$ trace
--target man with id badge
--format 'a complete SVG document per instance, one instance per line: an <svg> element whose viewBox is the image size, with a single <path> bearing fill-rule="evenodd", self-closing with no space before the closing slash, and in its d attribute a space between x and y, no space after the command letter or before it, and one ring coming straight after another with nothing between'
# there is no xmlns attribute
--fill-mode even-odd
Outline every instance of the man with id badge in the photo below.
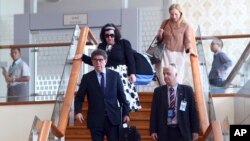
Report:
<svg viewBox="0 0 250 141"><path fill-rule="evenodd" d="M193 90L190 86L178 84L177 79L177 71L174 65L171 65L163 68L163 72L165 83L167 84L156 88L155 87L152 103L150 119L150 132L151 136L154 141L193 141L198 139L199 123L196 109L195 104Z"/></svg>

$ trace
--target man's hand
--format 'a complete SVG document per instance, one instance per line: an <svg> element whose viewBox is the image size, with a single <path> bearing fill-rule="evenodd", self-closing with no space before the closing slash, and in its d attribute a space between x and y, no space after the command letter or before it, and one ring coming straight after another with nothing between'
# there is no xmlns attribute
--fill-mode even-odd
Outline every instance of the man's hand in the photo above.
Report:
<svg viewBox="0 0 250 141"><path fill-rule="evenodd" d="M127 123L131 120L130 119L128 115L127 115L123 117L123 122Z"/></svg>
<svg viewBox="0 0 250 141"><path fill-rule="evenodd" d="M154 141L157 141L158 140L158 136L157 133L152 133L151 136Z"/></svg>
<svg viewBox="0 0 250 141"><path fill-rule="evenodd" d="M192 141L196 141L197 140L199 136L198 133L192 133Z"/></svg>
<svg viewBox="0 0 250 141"><path fill-rule="evenodd" d="M14 82L14 77L9 77L7 74L5 77L6 82L9 83Z"/></svg>
<svg viewBox="0 0 250 141"><path fill-rule="evenodd" d="M2 73L5 77L9 75L8 74L7 70L3 67L1 67L2 69Z"/></svg>
<svg viewBox="0 0 250 141"><path fill-rule="evenodd" d="M82 113L77 113L79 114L76 114L75 118L81 123L82 123L84 119Z"/></svg>
<svg viewBox="0 0 250 141"><path fill-rule="evenodd" d="M219 76L220 74L220 70L218 68L216 71L216 75Z"/></svg>
<svg viewBox="0 0 250 141"><path fill-rule="evenodd" d="M8 72L4 67L0 67L2 68L2 73L4 77L6 82L8 83L13 82L14 78L9 76Z"/></svg>

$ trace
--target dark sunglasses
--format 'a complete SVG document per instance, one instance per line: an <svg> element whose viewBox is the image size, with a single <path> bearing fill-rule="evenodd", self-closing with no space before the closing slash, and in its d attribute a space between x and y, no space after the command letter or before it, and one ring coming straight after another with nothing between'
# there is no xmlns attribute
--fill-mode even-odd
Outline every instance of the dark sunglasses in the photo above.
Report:
<svg viewBox="0 0 250 141"><path fill-rule="evenodd" d="M110 38L114 38L114 34L105 34L105 38L112 37Z"/></svg>
<svg viewBox="0 0 250 141"><path fill-rule="evenodd" d="M92 58L92 61L97 62L103 62L105 60L103 59L98 59L94 58L93 60Z"/></svg>

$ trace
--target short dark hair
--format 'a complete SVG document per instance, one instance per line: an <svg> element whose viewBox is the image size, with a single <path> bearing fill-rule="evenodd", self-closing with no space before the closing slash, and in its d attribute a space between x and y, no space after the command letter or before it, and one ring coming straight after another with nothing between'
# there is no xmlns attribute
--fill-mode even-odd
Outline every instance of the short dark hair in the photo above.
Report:
<svg viewBox="0 0 250 141"><path fill-rule="evenodd" d="M11 50L18 50L19 53L21 53L21 49L16 47L12 47L14 48L11 48Z"/></svg>
<svg viewBox="0 0 250 141"><path fill-rule="evenodd" d="M216 38L212 40L211 45L213 44L217 44L218 45L222 48L223 48L223 41L220 39Z"/></svg>
<svg viewBox="0 0 250 141"><path fill-rule="evenodd" d="M118 42L121 38L121 34L118 28L112 23L108 23L102 27L100 34L100 38L102 42L106 44L105 33L105 32L110 30L114 30L114 32L115 36L114 34L115 42Z"/></svg>
<svg viewBox="0 0 250 141"><path fill-rule="evenodd" d="M103 56L103 57L106 61L108 57L106 52L104 50L100 49L97 49L93 51L91 55L91 59L92 59L96 56L99 55Z"/></svg>

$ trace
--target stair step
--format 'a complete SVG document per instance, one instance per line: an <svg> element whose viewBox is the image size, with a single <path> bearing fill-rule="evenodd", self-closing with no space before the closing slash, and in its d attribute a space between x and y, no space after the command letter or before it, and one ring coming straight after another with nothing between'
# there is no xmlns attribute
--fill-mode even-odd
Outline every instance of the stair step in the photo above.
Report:
<svg viewBox="0 0 250 141"><path fill-rule="evenodd" d="M69 135L65 137L66 141L92 141L91 138L90 134L88 135ZM107 141L106 136L104 141Z"/></svg>
<svg viewBox="0 0 250 141"><path fill-rule="evenodd" d="M76 136L68 135L66 138L67 141L78 141L79 140L80 141L79 139L86 141L91 141L91 136L89 135L78 135ZM141 135L141 140L144 141L152 141L151 138L152 137L148 135L148 136L143 135L142 137ZM106 137L105 140L106 141Z"/></svg>
<svg viewBox="0 0 250 141"><path fill-rule="evenodd" d="M138 111L136 112L130 112L130 115L129 113L131 120L134 120L134 118L139 119L137 118L142 119L146 118L147 120L147 117L150 117L150 109L148 108L143 108Z"/></svg>
<svg viewBox="0 0 250 141"><path fill-rule="evenodd" d="M140 100L142 107L139 111L133 112L130 113L130 120L129 125L131 125L136 126L136 127L138 131L141 136L141 140L144 141L152 141L151 137L149 135L149 126L150 114L152 98L152 92L140 92L139 95ZM65 139L68 141L91 141L90 131L89 130L86 125L87 125L86 120L86 116L88 104L86 101L83 105L83 115L85 119L82 124L78 120L74 120L74 124L73 126L69 126L67 127ZM107 141L107 139L104 140Z"/></svg>

